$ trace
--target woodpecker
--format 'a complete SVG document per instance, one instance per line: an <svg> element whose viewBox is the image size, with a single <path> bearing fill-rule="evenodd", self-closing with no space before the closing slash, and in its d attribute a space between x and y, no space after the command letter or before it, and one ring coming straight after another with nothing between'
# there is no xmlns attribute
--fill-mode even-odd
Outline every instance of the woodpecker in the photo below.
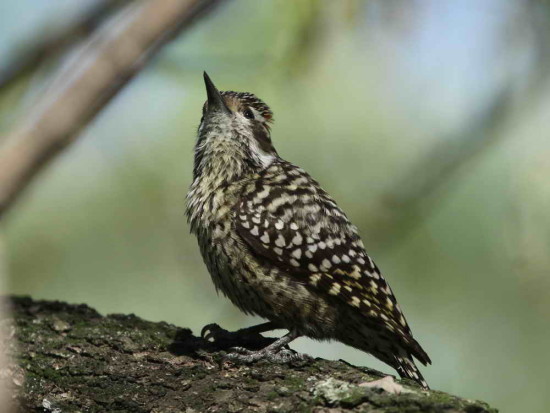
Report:
<svg viewBox="0 0 550 413"><path fill-rule="evenodd" d="M288 329L288 333L263 349L254 351L239 348L228 357L249 363L260 359L279 361L289 360L287 344L301 335L319 340L336 340L371 354L395 369L401 377L411 379L427 389L428 385L417 368L414 358L426 365L432 361L414 338L392 290L367 252L356 228L326 191L304 170L280 157L271 140L272 111L264 102L251 93L218 90L205 71L204 76L207 94L194 152L193 182L188 193L186 214L192 232L196 235L202 256L216 288L221 291L244 313L257 315L270 321L245 330L258 333L278 329Z"/></svg>

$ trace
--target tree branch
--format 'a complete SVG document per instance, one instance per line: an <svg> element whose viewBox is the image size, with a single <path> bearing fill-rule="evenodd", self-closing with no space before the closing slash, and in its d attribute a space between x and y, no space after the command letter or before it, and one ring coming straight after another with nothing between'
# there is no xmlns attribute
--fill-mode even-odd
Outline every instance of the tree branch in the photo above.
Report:
<svg viewBox="0 0 550 413"><path fill-rule="evenodd" d="M370 226L377 235L378 244L393 245L397 239L402 239L421 223L426 215L436 204L441 191L461 169L504 136L502 129L507 120L511 118L514 108L512 90L506 89L496 96L489 105L466 130L462 130L458 136L450 136L442 140L440 144L435 146L399 179L379 198Z"/></svg>
<svg viewBox="0 0 550 413"><path fill-rule="evenodd" d="M40 37L31 45L18 52L12 59L6 62L0 62L0 91L26 74L31 72L45 60L56 55L77 39L81 38L88 35L95 30L101 21L114 10L118 7L122 6L122 0L96 0L91 7L73 20L62 29L56 30L52 33L46 34Z"/></svg>
<svg viewBox="0 0 550 413"><path fill-rule="evenodd" d="M550 2L540 2L532 1L523 3L514 19L519 15L527 19L528 24L524 21L519 31L510 31L510 25L503 26L506 32L501 34L501 53L505 53L508 59L513 59L514 46L510 46L510 36L514 36L514 42L519 40L522 48L530 46L535 54L531 69L521 77L521 87L512 81L496 93L485 109L463 130L456 135L446 137L402 176L380 197L371 214L369 226L376 234L377 243L389 246L396 245L398 241L404 240L426 217L438 203L442 191L456 175L474 159L488 149L493 147L505 136L504 127L513 116L519 118L522 113L529 113L533 111L533 106L540 103L543 97L540 91L545 91L550 73L550 48L547 41L550 30L549 18ZM532 44L520 37L528 35ZM521 104L516 104L519 96L523 99Z"/></svg>
<svg viewBox="0 0 550 413"><path fill-rule="evenodd" d="M149 0L132 3L121 11L114 20L106 23L92 37L60 70L58 74L44 92L34 110L8 135L0 152L0 218L42 167L71 143L80 131L110 100L170 39L197 19L202 14L218 4L222 0Z"/></svg>
<svg viewBox="0 0 550 413"><path fill-rule="evenodd" d="M342 361L317 360L284 365L261 362L246 366L238 366L224 361L220 345L193 336L190 330L177 328L171 324L147 322L133 315L113 315L104 317L85 305L76 306L58 302L34 301L28 298L13 298L13 309L16 343L10 343L17 364L7 371L17 386L17 403L20 411L72 412L77 411L158 412L255 411L261 412L272 411L285 412L308 411L327 412L352 411L403 412L408 411L468 413L497 412L484 403L463 399L439 391L424 391L410 382L387 379L373 386L373 381L385 375L372 369L352 366ZM10 325L4 319L2 325ZM225 347L236 343L224 343Z"/></svg>

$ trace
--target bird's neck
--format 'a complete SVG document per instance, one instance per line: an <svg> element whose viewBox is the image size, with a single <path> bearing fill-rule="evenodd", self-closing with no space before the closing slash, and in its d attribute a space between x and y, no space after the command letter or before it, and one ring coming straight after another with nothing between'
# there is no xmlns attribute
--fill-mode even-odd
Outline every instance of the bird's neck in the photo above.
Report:
<svg viewBox="0 0 550 413"><path fill-rule="evenodd" d="M243 150L236 145L234 140L224 139L218 139L211 141L199 139L195 151L194 179L187 197L187 214L193 230L199 219L204 224L208 225L216 222L218 215L225 213L228 205L232 203L231 197L235 197L241 182L246 182L249 177L253 176L255 172L253 166L247 162Z"/></svg>
<svg viewBox="0 0 550 413"><path fill-rule="evenodd" d="M198 139L195 149L194 168L194 181L198 180L214 188L239 180L246 176L254 173L254 166L249 160L246 146L237 139L232 136L228 136L209 134Z"/></svg>

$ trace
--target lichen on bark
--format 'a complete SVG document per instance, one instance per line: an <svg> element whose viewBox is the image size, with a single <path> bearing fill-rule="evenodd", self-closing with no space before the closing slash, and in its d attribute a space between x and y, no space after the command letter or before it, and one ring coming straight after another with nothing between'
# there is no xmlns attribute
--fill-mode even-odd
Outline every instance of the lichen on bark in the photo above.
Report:
<svg viewBox="0 0 550 413"><path fill-rule="evenodd" d="M16 366L9 370L15 384L17 406L21 412L187 412L336 412L340 411L369 412L454 412L480 413L497 411L482 402L468 400L437 391L424 391L410 381L396 381L398 392L379 386L369 387L370 382L385 377L382 373L366 368L353 366L343 361L316 360L279 365L261 362L251 365L235 365L223 360L223 350L229 346L242 343L221 342L211 343L193 335L191 331L162 322L158 323L149 322L132 315L102 315L85 305L73 305L59 302L37 301L24 297L12 297L13 337L11 348ZM269 339L256 336L248 338L244 344L252 348L263 346Z"/></svg>

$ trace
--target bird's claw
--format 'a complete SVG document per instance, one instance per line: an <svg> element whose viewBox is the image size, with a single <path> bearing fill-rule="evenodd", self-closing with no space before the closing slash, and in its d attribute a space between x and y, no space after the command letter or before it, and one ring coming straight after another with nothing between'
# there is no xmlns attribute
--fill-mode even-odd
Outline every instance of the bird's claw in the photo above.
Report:
<svg viewBox="0 0 550 413"><path fill-rule="evenodd" d="M222 328L216 323L212 323L207 325L202 328L201 333L201 338L209 342L214 342L219 341L223 339L230 339L233 333L230 332Z"/></svg>

